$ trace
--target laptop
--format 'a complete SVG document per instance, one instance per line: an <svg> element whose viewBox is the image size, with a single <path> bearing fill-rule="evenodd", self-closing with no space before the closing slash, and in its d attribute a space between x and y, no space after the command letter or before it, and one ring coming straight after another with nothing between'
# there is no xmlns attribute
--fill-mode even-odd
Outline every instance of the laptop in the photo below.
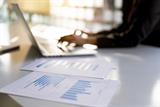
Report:
<svg viewBox="0 0 160 107"><path fill-rule="evenodd" d="M45 57L54 56L81 56L94 55L98 52L96 50L83 48L84 47L75 47L74 50L70 51L65 51L59 48L58 44L57 43L53 45L53 44L48 43L36 38L37 37L33 36L33 34L27 22L24 17L22 12L19 7L18 4L12 4L12 9L11 9L14 13L15 11L15 14L18 19L19 23L21 23L21 26L24 28L27 35L31 41L33 46L40 52L42 56L47 56ZM53 42L55 41L54 39Z"/></svg>

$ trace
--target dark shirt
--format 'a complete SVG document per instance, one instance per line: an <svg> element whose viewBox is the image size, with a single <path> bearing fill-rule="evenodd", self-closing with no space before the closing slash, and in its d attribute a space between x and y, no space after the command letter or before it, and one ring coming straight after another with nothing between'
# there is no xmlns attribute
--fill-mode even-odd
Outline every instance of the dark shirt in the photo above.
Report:
<svg viewBox="0 0 160 107"><path fill-rule="evenodd" d="M100 35L97 40L98 46L101 47L132 47L136 46L141 43L160 47L160 0L123 0L123 5L122 9L123 15L123 22L120 26L115 29L113 29L110 31L104 31L97 33ZM112 34L114 38L109 38L108 35L111 34Z"/></svg>

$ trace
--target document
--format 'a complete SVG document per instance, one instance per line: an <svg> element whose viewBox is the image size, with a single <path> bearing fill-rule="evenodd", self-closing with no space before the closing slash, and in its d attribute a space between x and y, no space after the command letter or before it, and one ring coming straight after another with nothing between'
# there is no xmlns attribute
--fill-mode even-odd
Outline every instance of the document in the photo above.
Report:
<svg viewBox="0 0 160 107"><path fill-rule="evenodd" d="M30 64L26 64L20 69L24 70L35 71L50 72L58 74L74 75L79 76L84 76L98 78L105 78L115 67L114 63L108 61L101 57L95 58L96 57L86 58L75 58L71 57L73 58L44 58L36 59L35 61L28 63Z"/></svg>
<svg viewBox="0 0 160 107"><path fill-rule="evenodd" d="M84 106L101 107L106 107L119 86L119 82L114 80L108 80L91 78L74 76L59 75L51 73L39 72L33 72L0 89L1 94L2 93L6 93L16 95L29 97L47 100L72 104L80 105Z"/></svg>

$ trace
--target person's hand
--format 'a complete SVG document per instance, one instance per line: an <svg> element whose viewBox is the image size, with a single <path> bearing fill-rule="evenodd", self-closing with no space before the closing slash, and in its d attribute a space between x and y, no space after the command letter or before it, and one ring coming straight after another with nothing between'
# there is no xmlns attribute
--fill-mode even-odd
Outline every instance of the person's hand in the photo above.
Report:
<svg viewBox="0 0 160 107"><path fill-rule="evenodd" d="M69 45L74 43L75 44L77 45L75 46L81 46L86 43L86 39L85 39L80 36L70 35L66 35L68 36L64 36L60 38L58 42L60 43L58 44L63 44L65 42L69 42L65 45Z"/></svg>
<svg viewBox="0 0 160 107"><path fill-rule="evenodd" d="M86 32L82 30L77 30L79 29L75 30L74 34L79 36L79 35L85 38L86 37L90 37L97 36L97 33L90 32Z"/></svg>
<svg viewBox="0 0 160 107"><path fill-rule="evenodd" d="M59 46L59 49L60 47L63 51L64 48L69 48L67 49L71 50L76 46L83 46L85 44L91 44L96 45L97 44L97 40L96 36L93 36L92 33L88 33L81 30L75 30L74 34L61 37L58 42Z"/></svg>

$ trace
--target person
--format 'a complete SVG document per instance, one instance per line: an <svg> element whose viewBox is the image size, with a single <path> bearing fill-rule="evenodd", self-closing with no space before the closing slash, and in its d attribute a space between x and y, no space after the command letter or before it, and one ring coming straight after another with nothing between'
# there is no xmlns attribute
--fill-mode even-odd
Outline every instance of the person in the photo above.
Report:
<svg viewBox="0 0 160 107"><path fill-rule="evenodd" d="M123 15L122 20L122 24L121 24L116 28L111 29L113 30L106 31L102 31L95 33L91 33L82 31L82 33L84 33L88 35L88 38L83 38L80 36L70 35L64 36L59 39L59 43L64 43L62 42L67 41L70 43L75 43L80 46L87 43L88 44L94 44L98 46L100 48L119 47L134 47L138 45L139 44L145 44L149 45L156 46L160 47L160 0L123 0L122 9Z"/></svg>

